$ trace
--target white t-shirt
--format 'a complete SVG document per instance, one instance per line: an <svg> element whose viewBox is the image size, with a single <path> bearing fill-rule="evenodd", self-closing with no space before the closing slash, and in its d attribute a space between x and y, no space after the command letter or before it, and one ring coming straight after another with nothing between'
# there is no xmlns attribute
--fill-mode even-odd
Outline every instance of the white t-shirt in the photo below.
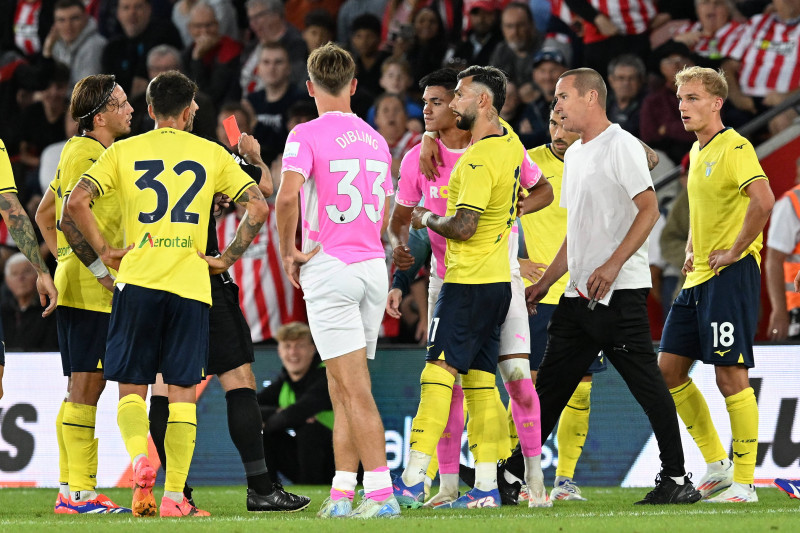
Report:
<svg viewBox="0 0 800 533"><path fill-rule="evenodd" d="M785 254L792 254L798 242L800 242L800 222L788 197L784 197L776 201L772 211L770 225L767 240L767 246Z"/></svg>
<svg viewBox="0 0 800 533"><path fill-rule="evenodd" d="M604 263L618 247L629 230L638 212L632 198L653 186L647 165L645 152L639 141L617 124L612 124L598 136L585 144L578 140L566 151L562 185L561 206L567 209L568 267L571 279L564 294L568 297L579 297L578 290L586 296L586 282L593 271ZM648 240L623 264L612 290L652 287L648 259Z"/></svg>

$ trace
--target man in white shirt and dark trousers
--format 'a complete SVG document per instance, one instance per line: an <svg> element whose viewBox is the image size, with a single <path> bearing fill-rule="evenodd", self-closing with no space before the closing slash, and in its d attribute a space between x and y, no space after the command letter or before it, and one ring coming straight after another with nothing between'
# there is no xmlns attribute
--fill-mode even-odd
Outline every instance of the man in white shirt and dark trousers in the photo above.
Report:
<svg viewBox="0 0 800 533"><path fill-rule="evenodd" d="M536 304L547 292L550 286L569 270L570 280L548 326L548 343L536 383L541 403L542 438L547 438L583 375L601 350L618 371L649 418L659 446L662 465L655 487L639 504L695 503L701 497L685 474L683 454L676 411L670 394L658 368L647 317L646 300L651 283L648 261L648 236L660 214L644 151L638 140L608 120L605 109L607 90L602 78L595 70L583 68L564 72L557 83L555 113L560 115L565 130L580 133L581 137L566 151L562 190L561 205L567 209L567 236L558 253L539 281L525 290L530 312L535 313Z"/></svg>

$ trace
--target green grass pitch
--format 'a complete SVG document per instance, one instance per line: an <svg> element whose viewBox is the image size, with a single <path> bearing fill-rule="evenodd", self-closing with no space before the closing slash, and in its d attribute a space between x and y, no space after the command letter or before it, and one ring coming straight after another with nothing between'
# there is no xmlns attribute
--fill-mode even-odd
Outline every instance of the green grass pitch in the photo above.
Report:
<svg viewBox="0 0 800 533"><path fill-rule="evenodd" d="M633 502L644 496L649 489L583 488L589 502L556 502L552 509L529 509L525 506L465 511L406 510L401 517L390 520L319 520L314 515L329 489L319 486L294 486L290 490L312 497L311 507L302 512L286 514L255 514L244 511L244 487L197 487L194 496L199 505L212 513L213 517L174 519L148 518L135 519L127 515L54 515L52 511L56 489L0 489L0 532L43 531L74 532L78 533L145 531L177 533L183 531L194 533L213 532L352 532L455 533L514 532L537 533L550 531L572 533L595 531L612 532L718 532L722 533L751 532L797 532L800 528L800 500L793 500L772 486L758 489L760 501L754 504L707 504L702 502L687 506L633 506ZM108 489L103 492L121 505L130 504L130 490Z"/></svg>

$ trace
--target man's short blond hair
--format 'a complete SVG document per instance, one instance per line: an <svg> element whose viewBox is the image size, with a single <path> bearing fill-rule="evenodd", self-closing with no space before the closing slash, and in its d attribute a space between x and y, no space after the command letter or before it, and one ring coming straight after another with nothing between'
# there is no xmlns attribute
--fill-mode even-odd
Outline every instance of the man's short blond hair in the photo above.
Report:
<svg viewBox="0 0 800 533"><path fill-rule="evenodd" d="M355 63L350 53L337 45L330 42L312 51L307 61L307 68L310 79L316 86L322 89L327 93L335 96L339 94L343 88L350 84L355 75Z"/></svg>
<svg viewBox="0 0 800 533"><path fill-rule="evenodd" d="M684 68L676 74L675 79L678 88L685 84L697 81L701 82L705 90L712 95L726 100L728 95L728 84L723 70L718 71L713 69L697 66L693 66Z"/></svg>
<svg viewBox="0 0 800 533"><path fill-rule="evenodd" d="M276 333L275 337L279 342L299 340L305 338L313 343L312 335L309 326L303 322L294 321L281 326Z"/></svg>

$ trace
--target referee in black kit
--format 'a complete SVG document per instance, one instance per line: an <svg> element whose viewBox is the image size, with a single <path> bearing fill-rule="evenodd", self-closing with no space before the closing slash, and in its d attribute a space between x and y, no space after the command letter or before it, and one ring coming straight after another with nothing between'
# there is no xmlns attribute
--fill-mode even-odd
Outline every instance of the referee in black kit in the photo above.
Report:
<svg viewBox="0 0 800 533"><path fill-rule="evenodd" d="M211 276L212 306L209 313L209 358L207 368L208 376L216 374L226 394L228 425L231 438L240 455L247 479L246 509L253 512L276 511L296 511L306 508L311 501L308 497L295 495L285 491L279 481L273 481L266 467L262 436L262 419L255 388L255 378L250 365L255 361L250 330L239 305L239 288L233 281L229 273L225 272ZM255 138L247 134L241 134L238 144L239 156L232 154L241 167L258 185L265 198L274 193L270 172L260 155L260 145ZM149 413L150 431L162 465L166 468L166 457L164 442L169 414L168 398L158 394L154 386ZM209 222L206 256L215 257L219 255L215 216L213 212ZM192 502L192 490L187 483L183 494ZM224 197L211 208L216 211L218 203L227 207ZM207 138L220 144L216 139Z"/></svg>

